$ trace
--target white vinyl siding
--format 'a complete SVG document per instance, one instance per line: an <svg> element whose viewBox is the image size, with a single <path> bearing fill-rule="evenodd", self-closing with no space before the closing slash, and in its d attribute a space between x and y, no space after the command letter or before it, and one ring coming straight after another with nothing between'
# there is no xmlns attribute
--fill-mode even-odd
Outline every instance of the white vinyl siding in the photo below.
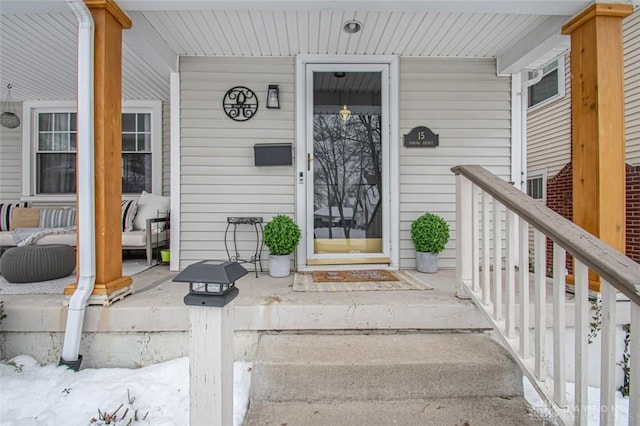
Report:
<svg viewBox="0 0 640 426"><path fill-rule="evenodd" d="M21 141L22 123L18 127L11 129L0 126L0 203L18 201L21 195L21 176L22 172L21 167L22 156L21 152L22 146ZM16 113L22 121L22 104L14 101L12 111Z"/></svg>
<svg viewBox="0 0 640 426"><path fill-rule="evenodd" d="M263 216L265 223L278 214L294 215L295 193L294 166L254 167L253 146L259 143L294 143L295 133L294 76L295 58L222 58L182 57L180 65L181 130L180 165L181 180L180 191L181 214L180 233L180 269L202 259L226 259L224 236L228 216ZM226 92L234 86L244 86L254 91L259 101L259 107L255 116L248 121L236 122L227 117L222 108L222 100ZM255 232L248 225L238 225L240 256L248 257L255 248ZM265 109L268 84L279 84L281 109ZM262 267L268 268L266 247Z"/></svg>
<svg viewBox="0 0 640 426"><path fill-rule="evenodd" d="M571 159L571 101L570 54L565 54L565 96L549 104L530 111L527 116L527 170L541 169L546 168L549 177L555 176Z"/></svg>
<svg viewBox="0 0 640 426"><path fill-rule="evenodd" d="M625 105L626 149L626 162L632 165L636 165L640 164L640 11L638 11L623 20L624 71Z"/></svg>
<svg viewBox="0 0 640 426"><path fill-rule="evenodd" d="M555 176L571 159L571 99L570 54L565 55L566 94L563 99L529 113L528 118L528 141L527 164L528 170L547 168L549 177ZM625 124L626 162L632 165L640 165L640 11L637 11L623 20L624 74L625 104Z"/></svg>
<svg viewBox="0 0 640 426"><path fill-rule="evenodd" d="M444 251L440 255L439 266L443 268L455 268L455 177L450 170L453 165L468 164L480 164L508 181L510 177L510 78L495 76L495 62L491 60L460 60L401 58L400 63L400 226L400 267L412 269L415 265L414 247L410 237L411 222L425 212L437 213L444 217L451 227L451 238ZM439 146L435 148L404 148L402 136L418 126L426 126L439 136Z"/></svg>

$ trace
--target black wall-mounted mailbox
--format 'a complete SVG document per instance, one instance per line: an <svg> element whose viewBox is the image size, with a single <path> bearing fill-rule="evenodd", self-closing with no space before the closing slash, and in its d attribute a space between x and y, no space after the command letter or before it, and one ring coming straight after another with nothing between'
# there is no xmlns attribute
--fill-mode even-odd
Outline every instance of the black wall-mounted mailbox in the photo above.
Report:
<svg viewBox="0 0 640 426"><path fill-rule="evenodd" d="M274 143L272 144L254 144L254 158L255 166L287 166L292 165L292 143Z"/></svg>

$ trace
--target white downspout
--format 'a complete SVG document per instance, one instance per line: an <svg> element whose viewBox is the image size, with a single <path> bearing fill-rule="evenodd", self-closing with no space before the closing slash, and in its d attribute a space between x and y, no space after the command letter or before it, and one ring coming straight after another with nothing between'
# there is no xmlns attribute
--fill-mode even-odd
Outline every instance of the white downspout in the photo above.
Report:
<svg viewBox="0 0 640 426"><path fill-rule="evenodd" d="M76 16L78 21L78 92L77 115L78 143L81 148L77 151L78 215L78 240L79 278L77 288L70 300L60 365L66 365L75 370L79 369L82 358L79 353L86 303L94 288L96 271L95 250L94 141L94 73L93 69L94 55L94 23L91 13L82 0L66 0Z"/></svg>
<svg viewBox="0 0 640 426"><path fill-rule="evenodd" d="M521 164L522 176L521 180L522 186L522 191L526 193L527 191L527 122L528 100L528 88L538 83L542 79L543 75L542 70L536 70L533 78L522 82L522 94L521 98L522 102L522 114L521 123L522 127L521 138ZM524 74L527 71L523 71Z"/></svg>

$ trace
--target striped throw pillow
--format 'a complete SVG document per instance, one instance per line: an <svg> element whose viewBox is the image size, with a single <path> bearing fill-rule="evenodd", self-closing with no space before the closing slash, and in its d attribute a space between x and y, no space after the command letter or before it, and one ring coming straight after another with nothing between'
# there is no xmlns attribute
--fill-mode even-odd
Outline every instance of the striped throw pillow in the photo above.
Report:
<svg viewBox="0 0 640 426"><path fill-rule="evenodd" d="M45 228L50 228L71 227L76 226L76 209L52 209L42 208L40 216L40 227Z"/></svg>
<svg viewBox="0 0 640 426"><path fill-rule="evenodd" d="M20 202L16 203L8 203L0 204L0 231L10 231L11 229L10 225L12 213L14 208L24 208L29 207L30 202Z"/></svg>
<svg viewBox="0 0 640 426"><path fill-rule="evenodd" d="M133 231L134 227L134 219L136 215L138 206L137 204L137 200L123 200L121 205L122 229L123 231L128 232Z"/></svg>

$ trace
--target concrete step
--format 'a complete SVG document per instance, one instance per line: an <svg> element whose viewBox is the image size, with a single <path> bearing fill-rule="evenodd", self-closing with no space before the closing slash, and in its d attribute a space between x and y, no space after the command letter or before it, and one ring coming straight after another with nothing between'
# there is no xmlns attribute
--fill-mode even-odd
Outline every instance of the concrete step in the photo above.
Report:
<svg viewBox="0 0 640 426"><path fill-rule="evenodd" d="M282 403L268 402L251 403L244 425L331 426L386 426L390 425L477 426L483 425L492 426L534 425L539 426L545 424L542 419L536 417L533 411L522 397L507 398L503 397L481 397L477 398L440 398L424 400L325 402L286 402Z"/></svg>
<svg viewBox="0 0 640 426"><path fill-rule="evenodd" d="M476 333L415 334L332 334L282 334L261 336L253 368L250 400L252 405L265 402L300 402L305 403L345 401L388 401L425 400L435 398L462 398L487 397L510 398L522 395L522 377L520 369L501 346L488 336Z"/></svg>

